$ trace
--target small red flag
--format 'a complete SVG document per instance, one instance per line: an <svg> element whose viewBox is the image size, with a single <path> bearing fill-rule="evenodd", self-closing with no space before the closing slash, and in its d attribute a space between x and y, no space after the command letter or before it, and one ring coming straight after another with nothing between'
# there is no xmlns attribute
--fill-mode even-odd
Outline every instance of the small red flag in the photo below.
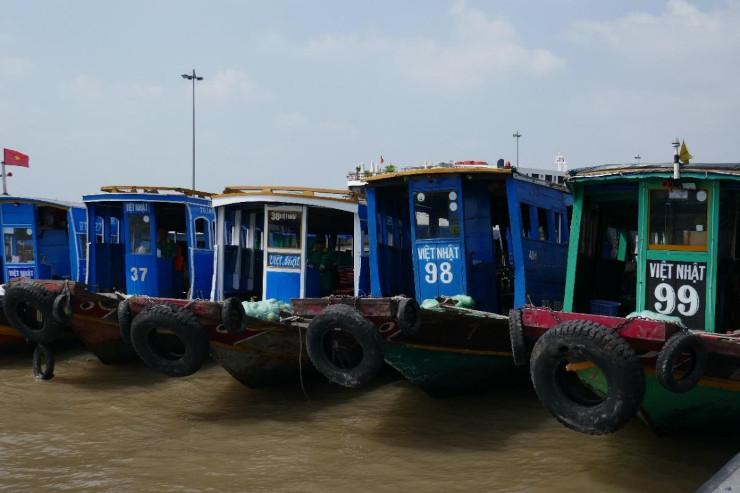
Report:
<svg viewBox="0 0 740 493"><path fill-rule="evenodd" d="M6 165L13 165L25 167L29 167L29 156L20 152L10 149L4 148L3 159L3 163Z"/></svg>
<svg viewBox="0 0 740 493"><path fill-rule="evenodd" d="M384 159L382 155L380 157L380 164L384 164Z"/></svg>

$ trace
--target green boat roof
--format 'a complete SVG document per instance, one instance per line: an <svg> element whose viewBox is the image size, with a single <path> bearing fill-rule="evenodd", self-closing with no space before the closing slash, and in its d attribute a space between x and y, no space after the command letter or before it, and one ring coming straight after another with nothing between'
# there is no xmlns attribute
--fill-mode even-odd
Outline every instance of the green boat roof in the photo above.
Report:
<svg viewBox="0 0 740 493"><path fill-rule="evenodd" d="M623 179L634 180L649 178L670 178L673 174L673 162L665 163L615 164L607 164L570 170L567 180L571 182L581 182L615 180ZM740 180L740 163L692 163L680 165L680 172L683 177L703 179L717 179Z"/></svg>

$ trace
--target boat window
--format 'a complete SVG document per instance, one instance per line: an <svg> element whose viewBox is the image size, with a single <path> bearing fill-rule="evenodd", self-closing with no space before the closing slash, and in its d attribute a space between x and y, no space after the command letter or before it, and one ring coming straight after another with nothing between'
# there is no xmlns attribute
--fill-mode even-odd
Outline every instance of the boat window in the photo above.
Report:
<svg viewBox="0 0 740 493"><path fill-rule="evenodd" d="M129 226L128 233L131 253L147 255L151 254L152 248L150 221L150 216L145 214L143 215L130 215L128 221Z"/></svg>
<svg viewBox="0 0 740 493"><path fill-rule="evenodd" d="M194 222L195 228L195 249L210 249L210 240L209 221L205 218L201 218L196 218Z"/></svg>
<svg viewBox="0 0 740 493"><path fill-rule="evenodd" d="M104 218L99 216L95 217L95 231L96 243L104 243L104 236L105 232L104 223Z"/></svg>
<svg viewBox="0 0 740 493"><path fill-rule="evenodd" d="M390 216L386 216L386 245L391 246L391 247L395 246L394 235L394 219Z"/></svg>
<svg viewBox="0 0 740 493"><path fill-rule="evenodd" d="M707 215L708 191L701 189L675 189L651 190L650 197L649 249L663 249L676 248L686 250L706 250L707 240Z"/></svg>
<svg viewBox="0 0 740 493"><path fill-rule="evenodd" d="M292 211L272 210L269 212L268 233L268 247L273 248L301 249L302 212L298 211Z"/></svg>
<svg viewBox="0 0 740 493"><path fill-rule="evenodd" d="M80 255L80 260L86 259L88 254L87 234L81 233L77 234L77 238Z"/></svg>
<svg viewBox="0 0 740 493"><path fill-rule="evenodd" d="M555 211L553 216L554 220L554 239L557 244L562 244L567 242L564 235L564 231L566 227L564 223L564 214L561 212Z"/></svg>
<svg viewBox="0 0 740 493"><path fill-rule="evenodd" d="M460 235L460 216L457 191L427 191L416 193L414 197L416 228L416 239L422 239L456 237Z"/></svg>
<svg viewBox="0 0 740 493"><path fill-rule="evenodd" d="M530 237L531 231L531 225L530 206L529 204L521 203L520 206L521 223L522 229L522 236L526 238Z"/></svg>
<svg viewBox="0 0 740 493"><path fill-rule="evenodd" d="M3 227L4 236L5 258L5 263L34 263L33 234L31 227Z"/></svg>
<svg viewBox="0 0 740 493"><path fill-rule="evenodd" d="M538 239L542 241L546 241L550 240L549 228L548 219L548 210L543 208L537 208L538 224Z"/></svg>
<svg viewBox="0 0 740 493"><path fill-rule="evenodd" d="M110 236L109 240L111 244L120 244L120 220L115 217L110 217Z"/></svg>

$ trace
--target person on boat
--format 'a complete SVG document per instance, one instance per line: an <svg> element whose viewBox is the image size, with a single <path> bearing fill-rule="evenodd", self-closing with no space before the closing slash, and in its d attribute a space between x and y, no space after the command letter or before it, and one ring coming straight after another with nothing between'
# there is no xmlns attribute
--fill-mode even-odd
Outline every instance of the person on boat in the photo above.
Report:
<svg viewBox="0 0 740 493"><path fill-rule="evenodd" d="M311 252L308 257L308 264L319 270L320 274L320 288L322 295L331 294L335 288L336 270L336 256L334 251L326 248L323 241L317 240L314 244Z"/></svg>
<svg viewBox="0 0 740 493"><path fill-rule="evenodd" d="M167 231L163 228L159 228L157 234L157 256L161 258L171 259L175 257L177 253L177 246L171 240L167 234Z"/></svg>

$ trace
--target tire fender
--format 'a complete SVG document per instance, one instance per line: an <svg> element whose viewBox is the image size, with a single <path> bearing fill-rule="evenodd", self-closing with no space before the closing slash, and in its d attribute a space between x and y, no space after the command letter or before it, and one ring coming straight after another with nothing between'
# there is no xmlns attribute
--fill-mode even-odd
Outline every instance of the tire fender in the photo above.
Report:
<svg viewBox="0 0 740 493"><path fill-rule="evenodd" d="M5 288L4 307L6 317L11 325L23 335L29 341L36 344L50 344L59 338L64 328L64 324L58 322L54 316L54 307L55 295L47 290L44 285L36 282L23 281L14 283Z"/></svg>
<svg viewBox="0 0 740 493"><path fill-rule="evenodd" d="M555 418L567 427L583 433L597 435L610 433L619 430L638 413L645 393L645 381L640 359L625 339L600 324L587 320L570 320L562 323L546 332L535 344L530 359L530 372L535 390L539 399ZM600 373L586 373L583 378L605 379L607 394L602 396L584 384L579 370L568 369L568 364L590 364L594 370L599 369Z"/></svg>
<svg viewBox="0 0 740 493"><path fill-rule="evenodd" d="M199 370L208 357L209 349L209 339L207 331L203 328L194 314L188 310L180 307L161 304L148 307L133 318L130 336L133 348L147 366L171 377L181 377L191 375ZM160 330L167 333L163 342L162 336L157 334ZM173 342L177 345L175 351L168 348Z"/></svg>
<svg viewBox="0 0 740 493"><path fill-rule="evenodd" d="M513 309L509 311L509 331L513 362L517 366L525 366L529 364L530 354L523 332L522 317L522 312L518 309Z"/></svg>
<svg viewBox="0 0 740 493"><path fill-rule="evenodd" d="M403 298L399 300L396 312L396 317L399 328L403 335L412 338L418 334L421 326L421 314L418 302L412 298Z"/></svg>
<svg viewBox="0 0 740 493"><path fill-rule="evenodd" d="M221 319L223 328L230 334L238 334L244 332L247 326L247 319L245 310L240 300L235 297L230 297L223 301L221 312Z"/></svg>
<svg viewBox="0 0 740 493"><path fill-rule="evenodd" d="M41 380L49 380L54 377L55 357L52 347L44 344L37 344L33 353L32 368L35 378Z"/></svg>
<svg viewBox="0 0 740 493"><path fill-rule="evenodd" d="M675 393L684 393L689 391L697 385L704 374L707 362L707 348L701 337L691 332L686 331L677 333L670 337L661 349L656 361L656 378L663 387ZM677 378L674 373L676 366L687 353L689 360L684 360L682 364L689 362L690 366L687 373Z"/></svg>
<svg viewBox="0 0 740 493"><path fill-rule="evenodd" d="M381 370L384 364L383 341L376 327L353 307L342 304L328 305L322 312L312 319L308 327L306 337L307 352L316 369L330 381L345 387L356 388L367 384L375 378ZM337 336L347 337L355 342L353 349L361 351L361 357L353 366L338 365L334 345L337 340ZM338 351L344 350L340 347Z"/></svg>

